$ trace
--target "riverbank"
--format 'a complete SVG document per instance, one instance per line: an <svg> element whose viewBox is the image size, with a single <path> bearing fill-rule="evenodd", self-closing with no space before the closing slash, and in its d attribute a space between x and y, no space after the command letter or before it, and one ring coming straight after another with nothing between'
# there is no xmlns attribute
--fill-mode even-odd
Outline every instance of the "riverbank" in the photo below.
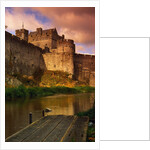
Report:
<svg viewBox="0 0 150 150"><path fill-rule="evenodd" d="M84 93L88 93L96 91L94 87L87 86L77 87L73 87L73 88L61 86L47 87L28 87L28 88L22 85L21 86L10 88L5 88L5 96L6 100L9 99L20 98L24 98L28 97L31 98L35 97L50 96L56 94L69 94Z"/></svg>
<svg viewBox="0 0 150 150"><path fill-rule="evenodd" d="M88 116L89 118L89 123L87 133L87 137L86 141L89 142L95 142L95 105L92 106L94 107L89 110L84 112L81 112L77 113L77 116Z"/></svg>

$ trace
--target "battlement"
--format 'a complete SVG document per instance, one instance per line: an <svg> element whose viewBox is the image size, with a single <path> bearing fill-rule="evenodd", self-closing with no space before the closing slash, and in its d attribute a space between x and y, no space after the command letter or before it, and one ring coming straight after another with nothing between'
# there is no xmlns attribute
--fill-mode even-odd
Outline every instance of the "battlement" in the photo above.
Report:
<svg viewBox="0 0 150 150"><path fill-rule="evenodd" d="M73 40L69 39L61 39L57 41L57 45L59 46L68 47L74 47L75 45Z"/></svg>
<svg viewBox="0 0 150 150"><path fill-rule="evenodd" d="M95 59L95 55L85 54L79 54L77 53L75 54L78 59L84 58L87 59Z"/></svg>
<svg viewBox="0 0 150 150"><path fill-rule="evenodd" d="M56 28L44 30L41 28L37 28L36 31L32 32L29 33L29 37L34 37L32 38L39 37L51 37L54 35L52 34L57 34Z"/></svg>
<svg viewBox="0 0 150 150"><path fill-rule="evenodd" d="M57 42L60 44L66 44L71 43L69 44L74 44L74 41L70 39L65 39L63 40L61 39Z"/></svg>
<svg viewBox="0 0 150 150"><path fill-rule="evenodd" d="M29 41L29 42L36 41L45 40L53 38L52 37L52 32L49 30L47 30L43 31L42 28L37 28L37 31L33 32L30 32L29 37L28 35Z"/></svg>
<svg viewBox="0 0 150 150"><path fill-rule="evenodd" d="M25 29L19 29L15 30L16 33L20 32L24 32L28 33L29 31Z"/></svg>
<svg viewBox="0 0 150 150"><path fill-rule="evenodd" d="M45 47L49 47L47 48L51 49L57 48L57 40L65 38L64 37L63 35L61 36L58 35L56 28L44 30L41 28L37 28L36 31L32 32L30 32L30 34L28 36L28 42L33 43L33 44L38 46L42 48L43 49L45 49Z"/></svg>
<svg viewBox="0 0 150 150"><path fill-rule="evenodd" d="M52 30L50 29L46 30L42 30L42 28L37 28L36 31L32 32L30 32L29 36L33 36L42 35L48 35L52 34Z"/></svg>

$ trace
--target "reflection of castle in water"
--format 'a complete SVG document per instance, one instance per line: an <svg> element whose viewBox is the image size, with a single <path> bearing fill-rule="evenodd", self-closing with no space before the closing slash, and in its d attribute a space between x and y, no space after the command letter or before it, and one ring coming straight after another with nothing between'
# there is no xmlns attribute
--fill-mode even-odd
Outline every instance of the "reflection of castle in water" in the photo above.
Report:
<svg viewBox="0 0 150 150"><path fill-rule="evenodd" d="M43 108L48 107L50 107L52 110L53 111L47 114L52 115L73 115L79 112L81 112L89 110L93 106L94 102L94 97L95 99L94 93L89 93L91 94L81 94L62 96L64 95L57 96L47 97L48 100L45 99L45 101L41 101L41 105Z"/></svg>

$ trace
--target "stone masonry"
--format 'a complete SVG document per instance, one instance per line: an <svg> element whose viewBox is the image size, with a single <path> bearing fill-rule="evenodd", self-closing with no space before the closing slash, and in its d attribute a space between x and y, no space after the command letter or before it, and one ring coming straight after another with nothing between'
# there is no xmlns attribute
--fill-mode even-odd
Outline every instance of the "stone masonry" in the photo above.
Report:
<svg viewBox="0 0 150 150"><path fill-rule="evenodd" d="M10 56L13 57L11 61L12 64L15 64L13 69L19 71L23 72L24 74L28 74L32 75L36 68L41 68L42 70L46 70L59 71L67 72L71 75L70 76L77 80L86 82L87 83L91 86L95 86L95 57L94 55L90 55L76 54L75 51L75 46L74 41L69 39L65 39L65 37L63 34L62 36L58 35L56 28L52 29L44 30L41 29L43 28L37 28L35 32L30 32L26 29L22 29L16 30L16 36L13 36L6 32L6 65L9 69L10 59ZM23 65L25 67L19 67L19 65ZM24 71L26 70L23 68L27 68L28 71Z"/></svg>
<svg viewBox="0 0 150 150"><path fill-rule="evenodd" d="M20 74L31 76L36 72L40 70L45 70L46 68L44 60L42 54L42 49L32 44L31 44L24 40L22 40L15 36L7 32L5 32L5 66L6 70L5 71L7 74L14 75L19 73Z"/></svg>

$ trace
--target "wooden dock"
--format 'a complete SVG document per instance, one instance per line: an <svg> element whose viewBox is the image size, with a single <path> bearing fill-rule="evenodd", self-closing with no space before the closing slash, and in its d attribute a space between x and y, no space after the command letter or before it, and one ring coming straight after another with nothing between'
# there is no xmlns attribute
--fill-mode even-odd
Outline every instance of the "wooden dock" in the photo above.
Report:
<svg viewBox="0 0 150 150"><path fill-rule="evenodd" d="M87 116L78 117L76 116L70 116L59 115L55 116L47 116L43 117L39 120L35 122L34 122L25 128L14 134L6 139L6 142L85 142L86 140L87 131L89 119Z"/></svg>

